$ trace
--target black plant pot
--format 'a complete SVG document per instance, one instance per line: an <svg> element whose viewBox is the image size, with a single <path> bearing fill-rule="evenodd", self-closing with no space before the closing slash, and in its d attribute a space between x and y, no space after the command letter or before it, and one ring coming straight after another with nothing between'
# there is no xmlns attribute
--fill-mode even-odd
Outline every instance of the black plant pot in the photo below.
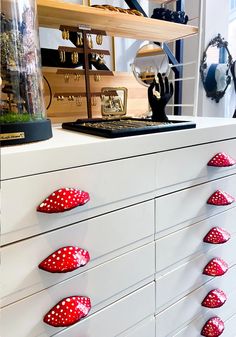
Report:
<svg viewBox="0 0 236 337"><path fill-rule="evenodd" d="M43 120L26 122L22 123L6 123L0 124L0 136L1 146L22 144L26 143L39 141L46 140L52 137L51 121L47 119Z"/></svg>

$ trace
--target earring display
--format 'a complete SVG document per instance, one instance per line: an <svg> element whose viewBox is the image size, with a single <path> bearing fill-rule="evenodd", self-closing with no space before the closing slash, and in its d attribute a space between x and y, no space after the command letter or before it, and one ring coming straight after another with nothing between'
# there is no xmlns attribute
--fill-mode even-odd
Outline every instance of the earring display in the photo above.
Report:
<svg viewBox="0 0 236 337"><path fill-rule="evenodd" d="M91 34L88 34L87 37L88 46L91 50L93 47L93 42Z"/></svg>
<svg viewBox="0 0 236 337"><path fill-rule="evenodd" d="M78 52L72 52L71 55L71 60L73 64L77 64L79 60Z"/></svg>
<svg viewBox="0 0 236 337"><path fill-rule="evenodd" d="M60 25L59 29L60 29L63 39L67 40L73 37L72 42L75 46L58 46L60 61L63 68L75 68L73 69L58 69L56 73L59 74L63 74L64 82L67 83L72 79L75 86L80 86L79 80L82 74L85 83L86 91L85 93L81 93L82 98L78 97L81 92L65 93L64 95L69 102L74 100L77 106L82 106L82 99L85 95L86 99L84 103L87 107L87 114L88 118L92 118L92 106L96 106L98 102L96 97L99 93L92 93L90 84L93 75L94 82L101 82L101 76L104 72L106 76L114 76L113 72L109 70L104 66L105 62L105 56L110 55L110 51L97 47L102 45L104 41L103 36L107 36L105 30L93 29L87 29L82 26L68 26ZM58 93L53 95L55 98L62 95L64 93ZM92 64L96 68L92 70ZM96 41L96 47L93 46ZM74 95L74 99L72 98L72 94ZM57 98L61 101L61 97Z"/></svg>
<svg viewBox="0 0 236 337"><path fill-rule="evenodd" d="M76 44L78 47L83 46L83 40L82 33L78 32L77 33L77 39Z"/></svg>
<svg viewBox="0 0 236 337"><path fill-rule="evenodd" d="M66 38L66 32L65 28L62 32L62 39L65 40Z"/></svg>
<svg viewBox="0 0 236 337"><path fill-rule="evenodd" d="M60 61L61 63L65 63L66 61L66 56L65 51L61 50L59 52Z"/></svg>
<svg viewBox="0 0 236 337"><path fill-rule="evenodd" d="M67 40L69 40L70 36L70 34L68 30L64 29L63 28L62 35L62 39Z"/></svg>
<svg viewBox="0 0 236 337"><path fill-rule="evenodd" d="M105 64L104 57L104 55L102 54L100 55L99 56L98 63L101 64Z"/></svg>
<svg viewBox="0 0 236 337"><path fill-rule="evenodd" d="M96 36L96 42L98 45L102 45L103 41L103 36L99 34L97 35Z"/></svg>
<svg viewBox="0 0 236 337"><path fill-rule="evenodd" d="M75 74L74 79L75 81L79 81L80 79L80 74Z"/></svg>
<svg viewBox="0 0 236 337"><path fill-rule="evenodd" d="M70 78L68 73L67 72L64 76L65 83L68 83L69 82L69 78Z"/></svg>
<svg viewBox="0 0 236 337"><path fill-rule="evenodd" d="M76 105L78 106L82 106L82 98L83 97L79 96L77 97L76 98Z"/></svg>
<svg viewBox="0 0 236 337"><path fill-rule="evenodd" d="M96 74L95 76L94 74L94 80L95 82L99 82L101 80L101 76Z"/></svg>
<svg viewBox="0 0 236 337"><path fill-rule="evenodd" d="M96 62L97 58L97 54L93 53L92 52L90 61L92 62Z"/></svg>
<svg viewBox="0 0 236 337"><path fill-rule="evenodd" d="M59 95L58 97L57 95L57 101L63 101L64 100L64 96Z"/></svg>

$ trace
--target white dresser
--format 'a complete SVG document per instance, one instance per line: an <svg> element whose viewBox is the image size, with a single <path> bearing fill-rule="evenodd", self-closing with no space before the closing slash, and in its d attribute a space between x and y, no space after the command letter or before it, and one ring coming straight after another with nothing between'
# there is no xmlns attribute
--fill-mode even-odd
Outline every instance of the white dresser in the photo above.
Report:
<svg viewBox="0 0 236 337"><path fill-rule="evenodd" d="M220 167L206 165L215 155L222 152L236 159L236 120L196 118L197 128L192 129L117 139L112 140L63 130L59 127L54 129L54 137L48 141L25 145L2 148L2 189L1 282L1 337L10 337L200 337L203 327L208 320L217 316L224 322L223 337L236 337L236 201L225 205L213 205L206 202L218 190L236 198L236 165ZM43 321L45 315L61 301L74 296L90 297L91 309L86 317L72 325L55 327ZM51 254L67 246L83 248L89 252L90 262L72 271L53 273L38 268L39 264ZM48 214L37 211L37 207L52 193L62 188L77 188L89 193L91 201L65 212ZM223 290L227 297L226 303L217 308L202 307L202 302L209 292L215 289ZM216 244L203 242L204 237L213 227L222 228L230 234L230 238L226 243ZM205 267L213 258L223 259L227 265L227 272L220 276L202 274Z"/></svg>

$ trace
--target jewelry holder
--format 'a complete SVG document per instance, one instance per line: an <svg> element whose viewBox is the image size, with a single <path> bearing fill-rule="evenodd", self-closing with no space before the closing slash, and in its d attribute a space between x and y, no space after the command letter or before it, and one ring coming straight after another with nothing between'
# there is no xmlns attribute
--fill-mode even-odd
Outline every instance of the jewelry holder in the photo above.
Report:
<svg viewBox="0 0 236 337"><path fill-rule="evenodd" d="M100 96L102 92L91 92L90 78L92 75L94 82L99 82L103 76L113 76L113 72L108 70L93 70L91 65L99 65L100 67L104 65L104 56L111 53L107 50L93 48L93 40L92 36L96 34L96 41L99 46L103 44L103 37L107 33L104 31L89 29L86 27L74 27L61 25L60 29L62 33L62 38L66 40L70 40L76 47L71 47L59 46L58 49L60 62L63 64L68 60L70 60L72 65L77 69L58 69L57 74L64 75L65 84L69 82L71 77L76 85L83 75L85 79L85 92L58 92L53 95L58 101L58 97L62 97L66 98L70 97L69 102L75 102L79 107L83 104L80 98L86 97L87 113L88 118L92 118L92 107L96 106L99 101L95 98ZM72 97L76 98L73 100L70 98ZM82 69L77 68L82 66Z"/></svg>
<svg viewBox="0 0 236 337"><path fill-rule="evenodd" d="M104 137L113 138L160 132L191 128L197 127L194 122L178 121L157 121L149 119L134 118L126 116L127 108L127 89L123 87L106 87L101 89L102 114L103 118L91 119L79 119L74 122L63 123L62 126L65 129L86 133Z"/></svg>

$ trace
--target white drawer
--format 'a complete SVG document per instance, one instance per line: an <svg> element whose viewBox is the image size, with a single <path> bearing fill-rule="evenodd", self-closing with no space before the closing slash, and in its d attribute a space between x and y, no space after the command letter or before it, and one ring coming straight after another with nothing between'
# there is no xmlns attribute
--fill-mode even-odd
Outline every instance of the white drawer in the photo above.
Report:
<svg viewBox="0 0 236 337"><path fill-rule="evenodd" d="M225 330L222 336L223 337L235 337L236 325L236 313L235 315L230 318L230 319L225 322Z"/></svg>
<svg viewBox="0 0 236 337"><path fill-rule="evenodd" d="M143 320L141 323L137 324L126 332L118 335L120 336L118 337L155 337L155 319L153 315L147 319ZM109 337L111 337L110 335Z"/></svg>
<svg viewBox="0 0 236 337"><path fill-rule="evenodd" d="M211 182L173 193L157 198L156 199L156 232L158 233L158 237L165 235L167 231L172 232L208 217L219 213L236 206L235 202L229 205L223 206L207 205L207 201L212 194L217 190L222 190L230 194L234 197L236 197L236 174L222 179L215 180Z"/></svg>
<svg viewBox="0 0 236 337"><path fill-rule="evenodd" d="M206 316L202 316L202 315L190 323L180 331L173 335L171 333L171 337L200 337L200 333L199 333L207 320L213 317L210 311L209 311L204 315ZM227 319L223 322L225 327L224 332L219 336L224 337L235 337L236 325L236 314L234 315L228 319L224 316Z"/></svg>
<svg viewBox="0 0 236 337"><path fill-rule="evenodd" d="M228 318L232 316L236 311L236 303L235 299L236 291L235 287L236 271L236 266L235 266L229 270L227 276L222 278L214 279L182 299L178 302L162 312L156 316L156 323L157 333L156 337L173 336L174 332L178 329L187 324L187 322L191 321L200 314L205 316L205 320L198 331L199 335L204 324L210 317L218 316L224 321ZM214 309L209 309L201 306L202 301L208 293L210 291L215 288L219 288L223 290L227 295L228 299L222 307ZM187 336L193 336L191 333Z"/></svg>
<svg viewBox="0 0 236 337"><path fill-rule="evenodd" d="M147 155L133 158L70 169L4 181L2 183L2 245L6 244L10 242L15 241L60 227L80 221L90 217L117 209L145 199L142 195L146 193L154 190L155 172L155 162L154 155ZM69 187L78 188L90 193L90 201L86 204L66 212L49 214L41 213L36 211L39 204L48 196L53 192L63 187Z"/></svg>
<svg viewBox="0 0 236 337"><path fill-rule="evenodd" d="M212 167L207 165L211 158L220 152L225 152L236 160L236 139L224 141L189 147L164 152L157 154L157 182L158 188L162 188L172 186L172 190L176 189L176 184L183 184L186 186L191 186L195 184L204 182L228 175L236 172L236 165L228 167Z"/></svg>
<svg viewBox="0 0 236 337"><path fill-rule="evenodd" d="M154 201L149 201L137 205L126 208L63 228L58 230L3 247L1 251L1 285L0 289L1 297L1 307L60 282L117 256L125 252L141 246L146 243L153 241L154 233ZM91 260L87 265L74 271L65 273L50 273L39 269L37 265L49 255L60 248L66 246L77 246L82 248L88 250Z"/></svg>
<svg viewBox="0 0 236 337"><path fill-rule="evenodd" d="M40 292L3 308L1 318L4 323L2 329L2 333L4 337L13 337L11 336L24 337L50 336L60 331L61 328L56 328L43 323L43 318L46 313L60 301L65 298L71 296L87 296L91 299L92 307L89 315L101 309L122 297L154 280L155 259L154 255L154 243L151 243L96 267ZM12 318L17 316L17 321L12 325Z"/></svg>
<svg viewBox="0 0 236 337"><path fill-rule="evenodd" d="M138 290L100 311L82 320L78 323L71 327L55 335L55 337L115 337L119 335L119 337L155 337L155 328L153 333L153 319L147 323L147 331L150 331L150 335L142 334L143 329L141 326L140 331L137 331L137 335L133 335L131 330L130 335L126 329L133 327L146 317L153 315L154 307L154 284L152 283Z"/></svg>
<svg viewBox="0 0 236 337"><path fill-rule="evenodd" d="M206 235L212 228L217 226L226 229L232 236L236 231L235 221L236 217L236 207L235 207L225 212L216 215L200 222L198 222L190 226L168 235L161 238L156 241L156 271L158 272L167 268L183 260L186 262L194 257L192 256L203 252L207 253L217 245L205 243L204 244L203 240Z"/></svg>
<svg viewBox="0 0 236 337"><path fill-rule="evenodd" d="M219 257L223 259L231 266L236 263L236 254L231 253L235 251L236 241L236 236L234 235L231 240L226 243L222 245L217 245L210 251L206 254L202 254L186 263L174 269L167 273L161 272L156 275L156 312L159 312L175 302L181 298L210 280L213 277L206 275L202 274L204 268L211 259L215 257ZM217 277L215 278L219 280L225 276ZM227 276L227 272L225 275Z"/></svg>

